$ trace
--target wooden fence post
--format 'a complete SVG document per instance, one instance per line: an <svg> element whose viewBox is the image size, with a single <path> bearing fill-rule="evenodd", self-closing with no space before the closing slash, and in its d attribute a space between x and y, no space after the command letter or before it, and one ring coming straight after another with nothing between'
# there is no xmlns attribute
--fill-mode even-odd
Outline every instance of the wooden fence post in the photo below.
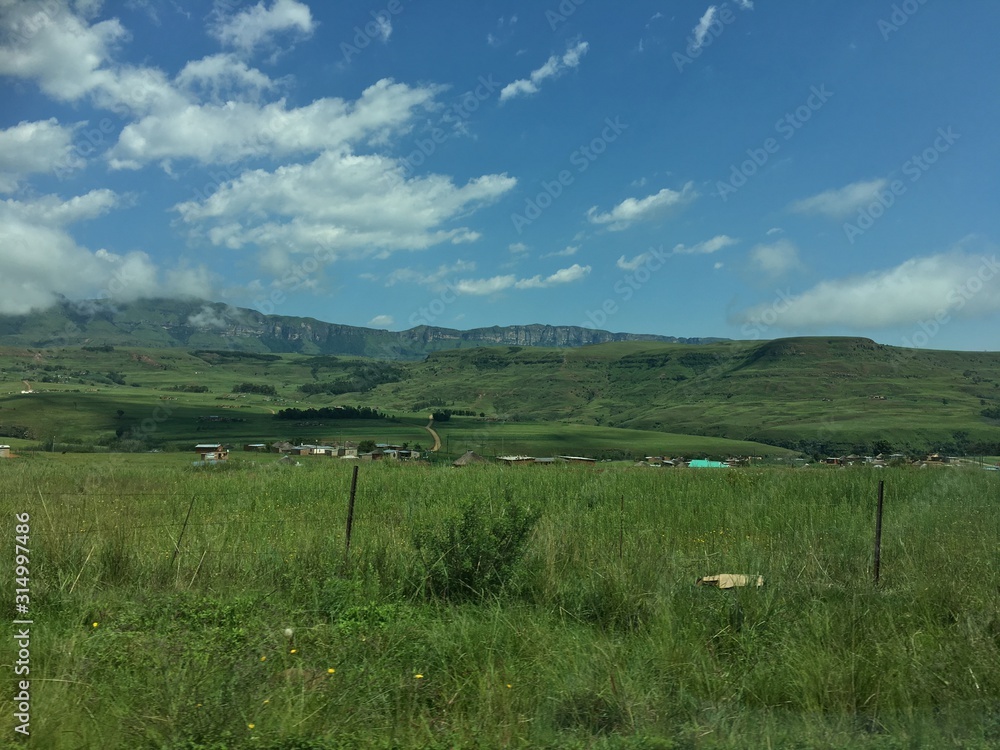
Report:
<svg viewBox="0 0 1000 750"><path fill-rule="evenodd" d="M880 578L880 566L881 544L884 497L884 480L880 480L878 486L878 493L876 522L874 556L874 583L878 586Z"/></svg>
<svg viewBox="0 0 1000 750"><path fill-rule="evenodd" d="M346 529L345 562L347 562L350 548L352 531L353 520L358 473L359 468L356 464L353 468L350 491Z"/></svg>

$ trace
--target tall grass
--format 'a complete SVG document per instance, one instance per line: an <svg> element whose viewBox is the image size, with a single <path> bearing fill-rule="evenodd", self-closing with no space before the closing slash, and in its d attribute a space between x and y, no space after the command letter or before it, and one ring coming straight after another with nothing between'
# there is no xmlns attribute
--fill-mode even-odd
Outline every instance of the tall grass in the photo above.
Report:
<svg viewBox="0 0 1000 750"><path fill-rule="evenodd" d="M462 470L378 464L362 467L350 557L344 560L344 532L350 468L329 460L300 467L237 465L224 470L142 467L103 459L84 469L30 461L5 463L0 502L6 519L26 510L32 516L33 736L38 748L619 747L991 747L1000 741L1000 525L997 476L969 471L764 470L730 471L468 467ZM471 506L501 509L511 502L539 517L507 580L472 597L443 598L432 585L418 549L421 536L448 540ZM887 481L881 586L870 581L877 480ZM694 586L698 576L722 572L761 574L765 587L722 591ZM11 575L2 584L9 601L14 586Z"/></svg>

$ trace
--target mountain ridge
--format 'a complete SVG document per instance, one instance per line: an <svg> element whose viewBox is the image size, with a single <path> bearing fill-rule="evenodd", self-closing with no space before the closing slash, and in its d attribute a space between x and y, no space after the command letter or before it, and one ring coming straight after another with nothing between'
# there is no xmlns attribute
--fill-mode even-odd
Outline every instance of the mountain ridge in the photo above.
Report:
<svg viewBox="0 0 1000 750"><path fill-rule="evenodd" d="M397 332L381 329L332 323L309 317L266 315L256 310L211 301L156 298L114 305L104 300L71 301L65 299L45 311L20 315L0 315L0 345L45 348L92 344L164 348L185 347L240 349L257 352L350 355L403 360L418 360L435 351L483 346L512 346L574 348L587 345L632 341L697 345L725 341L719 338L690 338L606 331L582 327L537 324L485 327L465 330L423 325Z"/></svg>

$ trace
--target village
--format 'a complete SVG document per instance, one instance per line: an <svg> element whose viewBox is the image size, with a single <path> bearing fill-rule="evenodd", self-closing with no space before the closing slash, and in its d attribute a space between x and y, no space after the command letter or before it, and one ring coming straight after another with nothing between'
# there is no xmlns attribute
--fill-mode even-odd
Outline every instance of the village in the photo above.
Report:
<svg viewBox="0 0 1000 750"><path fill-rule="evenodd" d="M408 462L428 459L433 451L425 451L402 444L345 441L328 444L296 444L286 441L270 443L248 443L243 445L242 452L278 454L284 462L292 463L296 457L320 457L359 461L397 461ZM918 468L956 468L968 462L958 457L935 453L912 459L901 453L866 456L852 454L811 462L806 458L776 459L779 463L796 468L807 468L811 466L837 467L842 468L858 466L880 469L892 466L910 466ZM732 456L720 461L703 458L661 456L647 456L633 463L637 467L665 468L718 469L749 467L766 463L762 456ZM453 467L494 463L510 466L573 464L586 466L598 464L598 459L592 457L565 455L543 457L523 455L503 455L492 458L484 457L471 449L452 462ZM199 457L196 465L212 464L228 460L234 447L218 443L200 443L193 448ZM0 458L10 454L9 446L0 446ZM987 470L998 470L997 466L982 466Z"/></svg>

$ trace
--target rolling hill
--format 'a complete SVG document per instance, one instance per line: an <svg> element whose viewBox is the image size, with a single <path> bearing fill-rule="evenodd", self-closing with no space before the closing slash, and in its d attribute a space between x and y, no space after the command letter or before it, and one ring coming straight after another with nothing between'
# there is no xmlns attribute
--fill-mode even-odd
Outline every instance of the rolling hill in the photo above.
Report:
<svg viewBox="0 0 1000 750"><path fill-rule="evenodd" d="M685 446L683 435L723 441L743 441L742 448L759 452L764 444L814 453L944 450L949 453L1000 454L1000 354L911 350L880 345L868 339L823 337L754 342L719 342L700 345L632 341L568 348L505 346L436 351L419 361L196 348L123 348L105 344L57 348L0 347L0 437L111 444L120 430L125 436L160 413L152 443L178 444L207 438L205 418L225 413L239 417L209 426L214 440L290 438L287 425L276 424L276 410L344 404L373 406L395 417L394 430L411 442L427 438L422 429L431 410L451 410L459 415L442 427L457 440L451 449L487 444L497 451L543 445L548 449L654 450L657 445ZM295 436L323 438L347 426L303 424L296 425ZM735 444L701 442L700 452L740 452ZM352 426L367 436L371 424Z"/></svg>

